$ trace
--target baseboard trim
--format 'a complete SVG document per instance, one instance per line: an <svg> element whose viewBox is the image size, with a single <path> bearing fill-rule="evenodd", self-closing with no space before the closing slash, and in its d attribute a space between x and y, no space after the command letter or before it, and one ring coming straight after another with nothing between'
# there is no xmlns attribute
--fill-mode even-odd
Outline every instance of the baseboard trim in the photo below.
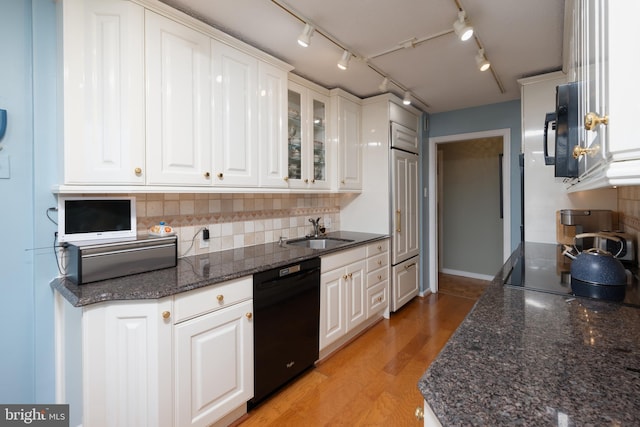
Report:
<svg viewBox="0 0 640 427"><path fill-rule="evenodd" d="M444 267L441 271L442 273L452 275L461 276L475 279L491 281L493 280L493 276L463 271L448 269L444 269Z"/></svg>

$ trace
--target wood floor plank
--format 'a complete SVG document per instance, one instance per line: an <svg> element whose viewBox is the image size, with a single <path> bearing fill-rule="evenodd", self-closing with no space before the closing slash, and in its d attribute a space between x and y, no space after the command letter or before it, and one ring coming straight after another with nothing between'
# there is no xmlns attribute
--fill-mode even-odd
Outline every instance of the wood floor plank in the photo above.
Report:
<svg viewBox="0 0 640 427"><path fill-rule="evenodd" d="M389 318L379 322L354 341L274 395L235 424L242 427L261 426L382 426L386 427L419 425L414 416L415 407L422 405L422 397L417 387L419 379L472 308L480 293L482 283L461 278L456 284L456 276L445 278L449 285L446 292L416 298Z"/></svg>

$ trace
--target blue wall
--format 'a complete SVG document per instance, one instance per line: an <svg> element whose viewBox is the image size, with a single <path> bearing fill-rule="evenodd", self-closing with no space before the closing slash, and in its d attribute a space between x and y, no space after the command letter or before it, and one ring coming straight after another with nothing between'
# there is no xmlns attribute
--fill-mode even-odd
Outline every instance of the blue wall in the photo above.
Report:
<svg viewBox="0 0 640 427"><path fill-rule="evenodd" d="M506 102L430 115L429 138L468 133L510 128L511 152L510 166L511 170L510 182L511 186L511 205L510 209L511 219L511 245L514 250L520 242L521 194L521 182L518 155L521 151L521 109L520 100ZM423 167L426 171L428 167L427 156L423 156ZM428 149L424 148L423 152L428 154Z"/></svg>
<svg viewBox="0 0 640 427"><path fill-rule="evenodd" d="M2 241L0 248L0 291L2 296L3 320L0 324L0 338L3 344L0 354L0 403L51 403L55 401L54 362L53 295L48 282L58 274L52 249L55 226L45 217L46 208L56 205L51 191L56 173L56 50L55 5L54 0L0 0L0 38L5 41L1 49L0 84L0 109L7 109L8 121L7 132L0 144L0 156L8 156L10 164L10 178L0 180L0 222L3 226Z"/></svg>

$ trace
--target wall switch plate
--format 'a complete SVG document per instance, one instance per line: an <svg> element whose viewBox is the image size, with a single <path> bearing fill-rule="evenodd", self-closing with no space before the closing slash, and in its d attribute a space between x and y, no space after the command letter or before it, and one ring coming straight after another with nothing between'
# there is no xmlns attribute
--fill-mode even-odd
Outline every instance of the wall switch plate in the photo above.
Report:
<svg viewBox="0 0 640 427"><path fill-rule="evenodd" d="M9 155L5 154L0 154L0 179L9 179L10 177L10 166Z"/></svg>

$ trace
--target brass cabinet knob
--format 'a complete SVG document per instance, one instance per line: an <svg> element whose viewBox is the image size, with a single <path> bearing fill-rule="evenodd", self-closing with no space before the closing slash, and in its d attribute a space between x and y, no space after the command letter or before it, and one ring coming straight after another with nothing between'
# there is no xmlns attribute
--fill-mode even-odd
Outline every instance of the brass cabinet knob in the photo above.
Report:
<svg viewBox="0 0 640 427"><path fill-rule="evenodd" d="M381 296L380 295L377 299L377 302L381 302L383 301L383 297Z"/></svg>
<svg viewBox="0 0 640 427"><path fill-rule="evenodd" d="M341 180L341 184L345 185L343 184L345 184L345 180L343 180L345 179Z"/></svg>
<svg viewBox="0 0 640 427"><path fill-rule="evenodd" d="M223 179L223 173L218 173L217 176L219 179Z"/></svg>
<svg viewBox="0 0 640 427"><path fill-rule="evenodd" d="M348 273L348 278L351 279L353 275L352 273Z"/></svg>
<svg viewBox="0 0 640 427"><path fill-rule="evenodd" d="M424 409L421 407L417 407L414 414L417 420L420 421L424 420Z"/></svg>
<svg viewBox="0 0 640 427"><path fill-rule="evenodd" d="M377 248L380 252L382 250L382 246L380 245L378 245Z"/></svg>
<svg viewBox="0 0 640 427"><path fill-rule="evenodd" d="M168 311L163 311L162 314L162 318L165 319L169 319L171 315L172 314Z"/></svg>
<svg viewBox="0 0 640 427"><path fill-rule="evenodd" d="M139 167L138 167L134 169L135 174L137 175L141 175L142 173L142 169Z"/></svg>
<svg viewBox="0 0 640 427"><path fill-rule="evenodd" d="M204 177L208 179L209 177L210 179L210 174L211 176L210 172L205 172L204 175Z"/></svg>
<svg viewBox="0 0 640 427"><path fill-rule="evenodd" d="M381 280L382 279L382 275L378 275L378 280Z"/></svg>
<svg viewBox="0 0 640 427"><path fill-rule="evenodd" d="M304 182L307 183L310 181L307 179L305 179Z"/></svg>
<svg viewBox="0 0 640 427"><path fill-rule="evenodd" d="M343 275L342 277L345 281L348 277L347 275Z"/></svg>
<svg viewBox="0 0 640 427"><path fill-rule="evenodd" d="M224 297L221 293L220 295L216 295L218 296L216 297L218 301L219 303L220 301L220 303L224 301Z"/></svg>
<svg viewBox="0 0 640 427"><path fill-rule="evenodd" d="M247 312L245 315L247 319L252 319L252 314L251 312Z"/></svg>
<svg viewBox="0 0 640 427"><path fill-rule="evenodd" d="M289 178L289 176L286 176L283 178L285 182L288 182Z"/></svg>
<svg viewBox="0 0 640 427"><path fill-rule="evenodd" d="M378 265L381 266L382 264L382 260L378 260Z"/></svg>
<svg viewBox="0 0 640 427"><path fill-rule="evenodd" d="M585 129L590 131L594 129L601 124L608 125L608 120L609 120L607 115L602 116L598 116L598 114L594 112L590 112L585 115L584 121L584 125Z"/></svg>
<svg viewBox="0 0 640 427"><path fill-rule="evenodd" d="M599 151L600 147L597 145L591 148L585 148L578 146L580 145L575 145L573 151L573 157L574 159L578 159L583 155L589 155L590 157L594 157Z"/></svg>

